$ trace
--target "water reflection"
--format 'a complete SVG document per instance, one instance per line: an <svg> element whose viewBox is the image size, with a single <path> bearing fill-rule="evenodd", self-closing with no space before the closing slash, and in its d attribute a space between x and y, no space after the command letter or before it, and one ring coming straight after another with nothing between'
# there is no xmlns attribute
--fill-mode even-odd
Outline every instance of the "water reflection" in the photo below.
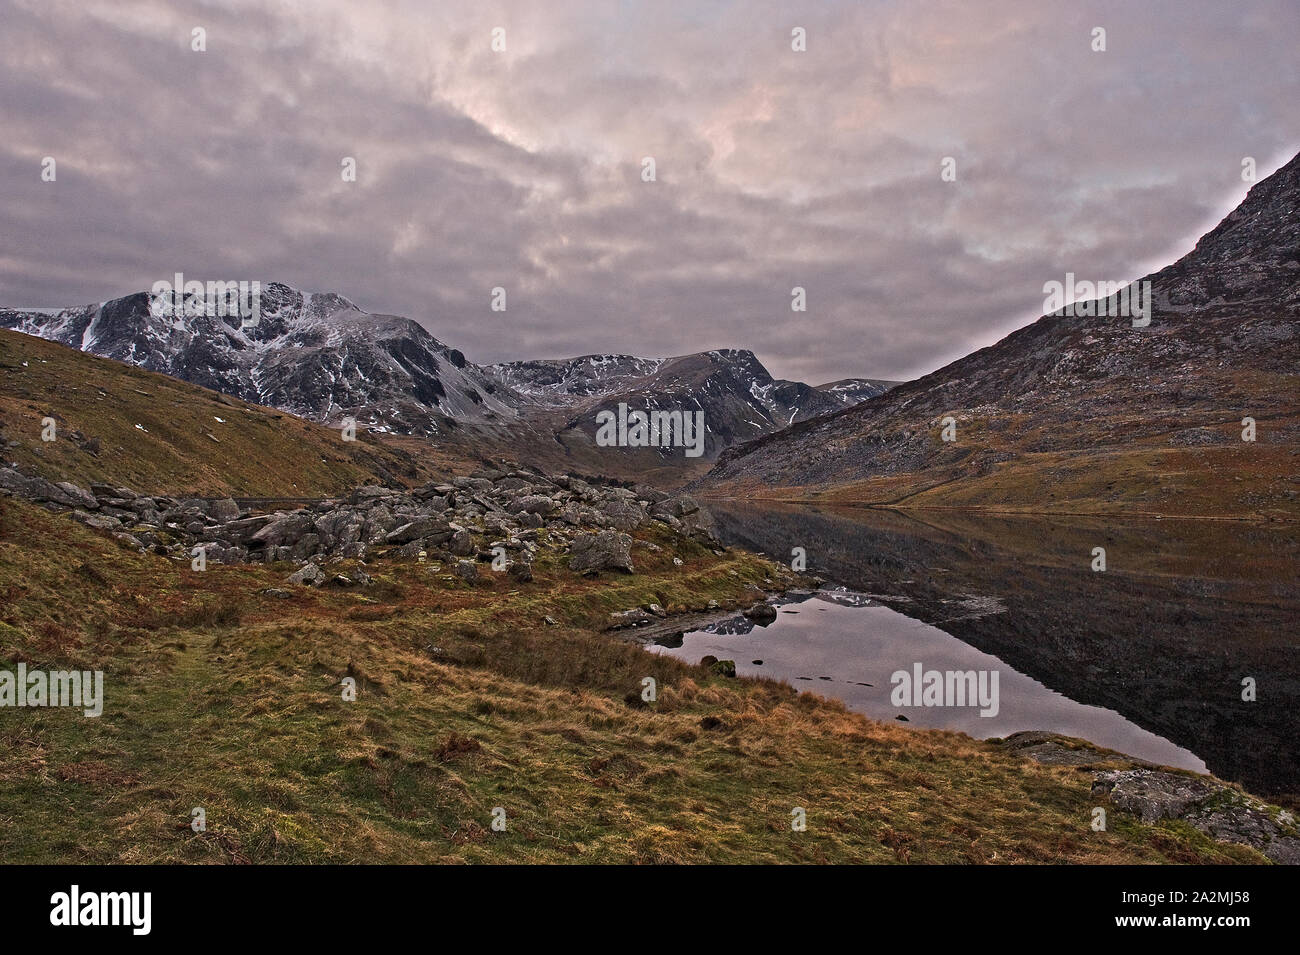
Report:
<svg viewBox="0 0 1300 955"><path fill-rule="evenodd" d="M761 639L763 650L728 649L740 672L773 672L778 653L788 646L790 667L801 669L804 684L824 692L833 681L852 684L854 673L876 686L851 704L889 719L870 700L888 697L888 672L878 671L908 645L954 660L969 659L951 648L958 642L1033 683L1021 685L1026 711L1019 718L1055 721L1014 727L1064 731L1067 723L1093 727L1071 732L1134 754L1154 740L1172 741L1174 757L1157 760L1187 766L1185 751L1204 761L1209 770L1264 795L1300 794L1296 713L1300 711L1300 642L1295 621L1300 617L1300 543L1289 526L1225 522L996 517L959 513L911 515L882 510L710 503L725 539L788 561L793 546L807 549L809 571L860 593L917 624L912 631L878 613L868 625L830 620L838 608L808 613L798 639ZM1127 746L1097 738L1100 716L1073 709L1076 705L1119 714L1138 733ZM1091 571L1092 548L1106 547L1108 570ZM782 615L770 635L790 633L798 615ZM729 623L733 636L755 635L746 621ZM1258 686L1255 702L1241 699L1246 677ZM842 613L873 614L870 606ZM961 728L980 736L1003 733Z"/></svg>

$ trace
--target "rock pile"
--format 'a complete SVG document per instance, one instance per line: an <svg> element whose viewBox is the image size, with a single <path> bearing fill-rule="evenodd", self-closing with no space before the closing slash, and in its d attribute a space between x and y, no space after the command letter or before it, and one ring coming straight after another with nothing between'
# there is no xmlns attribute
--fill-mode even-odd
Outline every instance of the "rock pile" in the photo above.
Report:
<svg viewBox="0 0 1300 955"><path fill-rule="evenodd" d="M714 541L712 517L687 495L671 496L643 484L630 488L593 484L571 476L545 476L525 470L483 470L442 483L433 482L411 490L363 485L345 499L323 499L288 510L257 513L231 499L180 498L145 494L106 484L92 484L88 491L68 482L55 483L0 467L0 491L68 511L75 520L108 531L125 544L162 555L190 559L193 548L201 545L207 562L230 564L292 560L306 565L300 583L321 584L329 576L315 566L324 560L386 554L445 562L466 581L476 578L475 560L499 559L504 548L509 572L518 580L531 580L533 558L540 546L568 554L570 570L585 574L609 570L633 572L631 532L654 520L683 535Z"/></svg>

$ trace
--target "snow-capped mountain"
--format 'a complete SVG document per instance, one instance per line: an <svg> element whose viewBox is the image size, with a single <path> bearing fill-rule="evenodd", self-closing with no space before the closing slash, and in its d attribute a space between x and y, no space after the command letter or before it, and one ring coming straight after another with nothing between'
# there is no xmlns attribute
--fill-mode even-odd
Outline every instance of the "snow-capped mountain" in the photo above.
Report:
<svg viewBox="0 0 1300 955"><path fill-rule="evenodd" d="M490 365L484 368L509 387L545 406L561 408L571 407L583 399L617 394L631 383L651 376L670 359L648 359L625 355L588 355L569 359L517 361Z"/></svg>
<svg viewBox="0 0 1300 955"><path fill-rule="evenodd" d="M339 294L302 292L280 283L261 284L259 321L248 325L236 314L221 316L160 309L156 297L143 292L92 305L59 309L0 309L0 325L331 425L354 417L360 427L401 434L446 435L450 429L524 443L594 441L596 413L622 402L639 410L703 410L708 434L704 452L710 459L733 443L770 433L794 422L841 409L884 391L889 383L850 379L818 387L773 378L751 351L720 350L673 358L602 355L477 366L410 318L366 312Z"/></svg>
<svg viewBox="0 0 1300 955"><path fill-rule="evenodd" d="M261 286L259 322L247 328L238 316L160 315L146 292L93 305L62 309L0 309L0 325L172 376L249 401L271 406L317 421L334 424L351 415L363 426L401 433L437 434L447 418L467 424L517 419L520 399L410 318L366 312L335 293L305 293L272 281Z"/></svg>
<svg viewBox="0 0 1300 955"><path fill-rule="evenodd" d="M650 359L624 355L590 355L572 359L513 362L487 366L510 389L549 408L566 410L571 414L564 430L594 432L596 415L603 410L614 410L621 402L633 410L702 410L708 431L704 456L712 457L733 443L776 431L792 423L839 410L885 391L893 383L851 379L817 387L772 377L752 351L724 349L670 358Z"/></svg>

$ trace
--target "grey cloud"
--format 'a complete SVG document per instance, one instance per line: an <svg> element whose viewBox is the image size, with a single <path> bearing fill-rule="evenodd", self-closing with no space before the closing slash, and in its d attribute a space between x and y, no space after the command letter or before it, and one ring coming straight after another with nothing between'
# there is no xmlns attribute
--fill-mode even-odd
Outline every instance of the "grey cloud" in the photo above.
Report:
<svg viewBox="0 0 1300 955"><path fill-rule="evenodd" d="M1300 80L1293 49L1300 13L1290 2L1118 4L818 3L473 4L171 4L0 0L0 182L0 303L74 305L142 289L178 270L193 276L273 278L313 290L336 290L371 310L409 315L477 361L615 351L661 356L717 347L752 348L775 374L819 382L848 376L907 377L928 372L1038 316L1043 282L1069 271L1098 278L1131 279L1179 254L1244 195L1240 158L1254 155L1264 175L1296 151ZM509 52L494 55L487 43L492 26L506 26ZM58 159L58 183L41 183L38 164L46 154ZM809 313L789 312L791 286L808 288ZM509 312L488 311L492 286L509 289ZM207 27L209 53L190 52L189 29ZM1088 50L1091 26L1108 28L1108 52ZM808 53L789 51L790 27L808 29ZM359 182L340 181L341 157L357 157ZM659 182L640 181L640 158L655 156ZM957 158L958 182L939 181L942 157Z"/></svg>

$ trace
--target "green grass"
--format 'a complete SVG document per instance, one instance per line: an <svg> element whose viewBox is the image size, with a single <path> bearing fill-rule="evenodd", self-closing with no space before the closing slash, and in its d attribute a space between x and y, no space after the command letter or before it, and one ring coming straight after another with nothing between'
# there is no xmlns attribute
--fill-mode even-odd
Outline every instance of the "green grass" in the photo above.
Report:
<svg viewBox="0 0 1300 955"><path fill-rule="evenodd" d="M674 610L702 609L711 598L733 608L753 601L752 585L784 572L758 556L688 546L676 568L669 549L634 548L637 574L578 579L552 558L538 560L531 584L491 574L476 587L419 564L373 561L377 585L362 591L296 590L290 600L258 593L282 585L289 566L214 567L199 575L185 565L121 549L111 538L26 504L0 499L0 666L103 668L107 707L98 720L70 710L0 709L0 859L10 862L955 862L1260 862L1253 850L1214 843L1185 825L1148 826L1111 812L1111 832L1091 832L1090 773L1020 760L963 735L873 722L830 701L770 680L724 679L601 633L609 613L652 601ZM645 676L658 680L658 701L643 705L638 695ZM207 832L188 827L195 806L207 810ZM807 810L808 831L791 831L793 808ZM340 680L356 679L358 699L344 702ZM495 806L506 809L506 831L490 828ZM666 546L666 531L637 535Z"/></svg>

